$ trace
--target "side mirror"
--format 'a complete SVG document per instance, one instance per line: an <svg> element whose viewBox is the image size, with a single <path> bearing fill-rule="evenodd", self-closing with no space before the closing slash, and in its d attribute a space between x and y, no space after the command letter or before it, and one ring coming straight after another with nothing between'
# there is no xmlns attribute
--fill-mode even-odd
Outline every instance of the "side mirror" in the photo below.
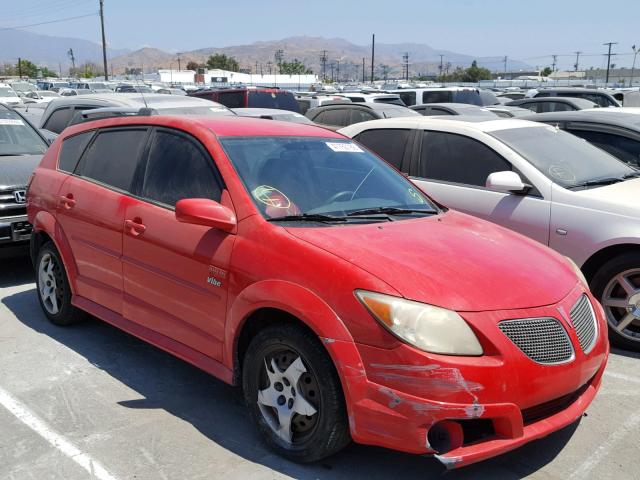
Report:
<svg viewBox="0 0 640 480"><path fill-rule="evenodd" d="M184 223L206 226L227 232L233 231L237 224L236 215L228 208L213 200L196 198L184 199L177 202L175 208L175 216L178 221Z"/></svg>
<svg viewBox="0 0 640 480"><path fill-rule="evenodd" d="M521 177L516 172L510 171L503 171L499 172L495 172L489 175L486 181L486 187L489 189L505 193L524 194L528 192L532 187L522 182Z"/></svg>

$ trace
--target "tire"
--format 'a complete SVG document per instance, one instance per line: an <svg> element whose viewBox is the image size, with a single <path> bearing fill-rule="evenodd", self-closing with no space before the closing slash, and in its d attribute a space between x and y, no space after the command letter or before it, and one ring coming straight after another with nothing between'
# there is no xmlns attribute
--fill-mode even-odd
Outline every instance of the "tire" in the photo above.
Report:
<svg viewBox="0 0 640 480"><path fill-rule="evenodd" d="M54 325L65 326L79 322L85 318L86 314L71 304L71 290L61 257L52 242L46 242L38 252L36 263L36 283L38 300L45 315Z"/></svg>
<svg viewBox="0 0 640 480"><path fill-rule="evenodd" d="M640 252L629 252L614 257L597 270L591 281L591 288L594 295L601 303L606 314L609 330L609 336L611 343L619 347L635 351L640 351Z"/></svg>
<svg viewBox="0 0 640 480"><path fill-rule="evenodd" d="M259 332L250 343L244 358L242 372L244 398L251 416L268 446L278 454L295 462L306 463L317 461L336 453L350 442L348 422L343 392L335 367L317 337L303 328L293 324L272 325ZM290 429L282 428L281 418L290 418Z"/></svg>

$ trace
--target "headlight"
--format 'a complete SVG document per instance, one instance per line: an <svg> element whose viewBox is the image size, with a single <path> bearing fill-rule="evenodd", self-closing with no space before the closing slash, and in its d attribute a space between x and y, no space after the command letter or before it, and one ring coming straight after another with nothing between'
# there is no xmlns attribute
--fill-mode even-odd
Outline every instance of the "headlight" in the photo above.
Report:
<svg viewBox="0 0 640 480"><path fill-rule="evenodd" d="M456 312L441 308L388 295L361 290L357 290L355 294L375 319L396 336L405 342L427 352L451 355L482 355L483 351L477 338L469 326Z"/></svg>
<svg viewBox="0 0 640 480"><path fill-rule="evenodd" d="M578 278L584 285L589 290L589 286L586 278L583 273L577 265L571 258L567 257L565 257L570 265L572 267Z"/></svg>

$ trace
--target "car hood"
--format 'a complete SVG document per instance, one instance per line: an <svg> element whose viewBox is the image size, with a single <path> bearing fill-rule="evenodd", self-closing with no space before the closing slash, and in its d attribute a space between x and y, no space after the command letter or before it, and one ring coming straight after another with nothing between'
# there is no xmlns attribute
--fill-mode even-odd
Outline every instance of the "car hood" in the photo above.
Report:
<svg viewBox="0 0 640 480"><path fill-rule="evenodd" d="M637 202L640 185L640 178L633 179L605 186L572 192L578 197L582 199L582 206L617 214L631 217L640 218L640 209Z"/></svg>
<svg viewBox="0 0 640 480"><path fill-rule="evenodd" d="M31 174L38 165L43 155L18 155L16 156L0 156L0 187L25 187Z"/></svg>
<svg viewBox="0 0 640 480"><path fill-rule="evenodd" d="M406 298L459 311L479 311L530 308L556 303L565 297L578 282L576 275L564 258L543 245L494 224L457 212L450 211L441 215L413 220L327 228L286 228L290 234L350 262L382 280Z"/></svg>

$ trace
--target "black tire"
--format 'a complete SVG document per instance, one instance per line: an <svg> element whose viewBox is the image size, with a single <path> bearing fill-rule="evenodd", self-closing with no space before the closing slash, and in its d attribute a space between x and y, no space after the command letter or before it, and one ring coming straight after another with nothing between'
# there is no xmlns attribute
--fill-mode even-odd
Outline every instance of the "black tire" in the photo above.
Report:
<svg viewBox="0 0 640 480"><path fill-rule="evenodd" d="M595 297L601 302L606 314L609 328L609 338L612 344L621 348L640 352L640 319L635 320L620 333L613 325L630 312L621 307L614 307L608 306L605 296L618 298L622 300L626 294L620 285L609 292L610 284L618 275L638 270L638 274L631 274L627 277L631 284L640 291L640 252L629 252L614 257L597 270L590 283L591 289Z"/></svg>
<svg viewBox="0 0 640 480"><path fill-rule="evenodd" d="M39 249L35 266L36 270L36 293L42 309L48 319L54 324L60 326L65 326L73 324L86 319L86 313L78 309L71 304L71 291L64 265L56 248L52 242L47 242ZM56 299L57 311L53 311L50 300L43 299L43 289L50 288L46 281L41 274L41 267L44 261L48 266L51 261L52 272L51 271L55 284L54 295Z"/></svg>
<svg viewBox="0 0 640 480"><path fill-rule="evenodd" d="M329 356L317 337L302 327L292 324L283 324L268 327L261 331L252 339L244 358L242 372L244 398L251 416L268 446L280 455L295 462L306 463L317 461L332 455L347 445L350 441L348 422L343 392L336 370ZM275 422L279 422L279 415L275 414L277 409L258 405L258 392L273 383L267 376L266 365L272 361L294 363L291 359L286 359L287 351L300 358L306 370L299 378L296 387L297 392L317 410L312 416L305 416L294 413L291 418L291 442L287 442L276 433L268 421L263 410L272 411ZM282 408L292 409L291 404L283 403ZM280 371L283 375L287 373L284 363ZM288 402L297 397L292 391ZM285 390L289 390L289 383L284 380ZM317 391L309 390L309 385Z"/></svg>

